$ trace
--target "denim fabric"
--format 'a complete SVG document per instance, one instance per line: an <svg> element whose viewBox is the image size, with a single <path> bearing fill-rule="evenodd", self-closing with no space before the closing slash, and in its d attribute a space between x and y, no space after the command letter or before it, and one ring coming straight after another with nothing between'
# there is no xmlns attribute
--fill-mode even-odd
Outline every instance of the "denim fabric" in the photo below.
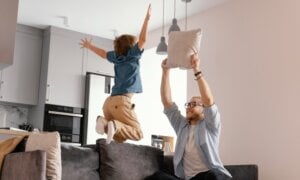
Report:
<svg viewBox="0 0 300 180"><path fill-rule="evenodd" d="M139 61L143 52L144 51L139 49L138 44L135 44L128 52L126 56L122 55L123 56L117 56L115 52L116 51L110 51L107 53L107 57L108 61L114 64L114 69L115 75L114 84L111 95L120 95L128 93L141 93L142 91L142 86L140 74L140 63Z"/></svg>

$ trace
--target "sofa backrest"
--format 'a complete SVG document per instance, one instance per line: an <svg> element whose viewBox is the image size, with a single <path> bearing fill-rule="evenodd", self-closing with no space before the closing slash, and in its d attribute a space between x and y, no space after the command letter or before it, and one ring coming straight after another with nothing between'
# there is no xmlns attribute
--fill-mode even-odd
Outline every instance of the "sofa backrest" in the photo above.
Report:
<svg viewBox="0 0 300 180"><path fill-rule="evenodd" d="M105 139L97 139L97 145L99 149L100 159L100 179L107 180L121 179L124 180L141 180L161 169L163 162L163 153L160 149L149 146L131 144L129 143L122 143L112 142L107 146Z"/></svg>
<svg viewBox="0 0 300 180"><path fill-rule="evenodd" d="M100 179L99 174L99 153L96 148L96 144L88 147L83 147L75 146L71 144L66 144L62 143L61 146L62 169L62 180L98 180Z"/></svg>

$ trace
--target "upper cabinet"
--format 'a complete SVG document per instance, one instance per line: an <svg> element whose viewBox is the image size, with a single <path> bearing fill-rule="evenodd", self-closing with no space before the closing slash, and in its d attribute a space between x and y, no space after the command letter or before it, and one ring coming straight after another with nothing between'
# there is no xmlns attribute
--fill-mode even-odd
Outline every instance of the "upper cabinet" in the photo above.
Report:
<svg viewBox="0 0 300 180"><path fill-rule="evenodd" d="M114 75L113 65L105 59L102 58L93 52L92 51L88 51L86 50L85 62L86 68L85 68L87 72L90 72L100 74ZM104 39L99 39L99 38L92 41L95 46L102 48L107 51L113 50L112 49L112 40Z"/></svg>
<svg viewBox="0 0 300 180"><path fill-rule="evenodd" d="M46 103L50 104L54 104L75 107L83 107L84 99L84 88L85 82L83 65L84 61L83 56L83 51L78 44L79 40L62 33L56 29L51 29L50 36L50 40L48 62L48 69L46 95Z"/></svg>
<svg viewBox="0 0 300 180"><path fill-rule="evenodd" d="M0 29L0 69L2 69L8 66L13 64L14 56L15 39L17 22L18 8L18 0L1 0L0 3L0 20L1 24Z"/></svg>
<svg viewBox="0 0 300 180"><path fill-rule="evenodd" d="M14 64L0 71L0 101L5 102L22 104L29 105L36 105L38 101L38 93L40 72L40 68L42 53L42 30L21 25L18 25L16 35L16 41L14 51Z"/></svg>
<svg viewBox="0 0 300 180"><path fill-rule="evenodd" d="M29 114L29 123L33 125L33 126L42 130L44 117L45 104L49 104L73 107L84 108L85 102L85 81L87 72L101 72L113 76L113 65L107 61L95 56L90 52L85 49L81 49L79 44L81 38L91 38L97 42L104 42L108 47L102 47L110 50L112 42L113 41L96 37L95 37L77 32L51 26L45 30L44 30L41 68L38 105L31 108Z"/></svg>
<svg viewBox="0 0 300 180"><path fill-rule="evenodd" d="M45 31L44 40L44 51L43 62L44 66L47 66L46 83L45 103L50 104L84 108L85 86L85 78L86 72L90 72L112 74L113 70L113 65L105 60L101 59L93 53L85 49L81 49L79 44L81 39L87 37L88 35L55 27L51 27ZM96 37L91 37L106 46L111 46L111 40L104 39ZM108 47L102 47L106 49Z"/></svg>

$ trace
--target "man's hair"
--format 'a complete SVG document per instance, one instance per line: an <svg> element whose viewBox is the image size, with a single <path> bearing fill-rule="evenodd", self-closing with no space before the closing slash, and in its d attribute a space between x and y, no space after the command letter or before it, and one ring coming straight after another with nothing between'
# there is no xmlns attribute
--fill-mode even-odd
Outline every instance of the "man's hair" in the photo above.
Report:
<svg viewBox="0 0 300 180"><path fill-rule="evenodd" d="M118 37L114 40L114 49L117 55L117 56L126 55L127 55L128 52L130 48L132 48L136 42L136 37L132 35L125 34L123 35L122 35Z"/></svg>
<svg viewBox="0 0 300 180"><path fill-rule="evenodd" d="M190 99L196 99L202 101L202 100L201 96L194 96Z"/></svg>

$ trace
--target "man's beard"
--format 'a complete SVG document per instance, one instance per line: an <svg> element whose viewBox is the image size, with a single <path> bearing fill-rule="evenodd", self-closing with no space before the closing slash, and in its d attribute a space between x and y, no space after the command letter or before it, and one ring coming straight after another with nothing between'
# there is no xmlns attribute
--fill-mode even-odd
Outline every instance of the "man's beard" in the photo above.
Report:
<svg viewBox="0 0 300 180"><path fill-rule="evenodd" d="M187 117L187 120L190 124L191 121L195 121L202 120L204 119L203 114L194 114L189 117Z"/></svg>
<svg viewBox="0 0 300 180"><path fill-rule="evenodd" d="M190 122L191 121L196 121L200 119L200 116L198 115L193 115L189 117L186 119Z"/></svg>

